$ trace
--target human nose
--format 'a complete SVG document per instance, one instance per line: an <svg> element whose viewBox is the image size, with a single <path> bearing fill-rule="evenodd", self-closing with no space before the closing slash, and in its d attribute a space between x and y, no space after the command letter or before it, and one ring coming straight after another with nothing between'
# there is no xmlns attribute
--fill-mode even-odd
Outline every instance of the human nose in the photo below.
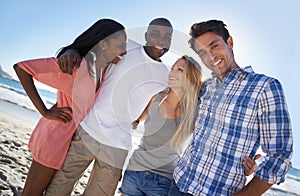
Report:
<svg viewBox="0 0 300 196"><path fill-rule="evenodd" d="M169 42L165 37L161 36L159 36L156 40L156 45L157 45L163 48L169 48Z"/></svg>
<svg viewBox="0 0 300 196"><path fill-rule="evenodd" d="M216 59L216 54L214 52L210 51L208 53L208 58L210 61L214 61L215 57Z"/></svg>
<svg viewBox="0 0 300 196"><path fill-rule="evenodd" d="M119 55L123 56L127 54L127 52L126 48L124 48L121 50L121 54Z"/></svg>

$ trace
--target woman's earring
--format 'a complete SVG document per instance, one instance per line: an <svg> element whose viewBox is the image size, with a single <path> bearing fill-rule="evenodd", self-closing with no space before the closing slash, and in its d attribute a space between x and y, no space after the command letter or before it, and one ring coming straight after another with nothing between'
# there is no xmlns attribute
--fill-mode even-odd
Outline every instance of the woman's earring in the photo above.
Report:
<svg viewBox="0 0 300 196"><path fill-rule="evenodd" d="M107 48L103 47L103 49L102 47L103 51Z"/></svg>

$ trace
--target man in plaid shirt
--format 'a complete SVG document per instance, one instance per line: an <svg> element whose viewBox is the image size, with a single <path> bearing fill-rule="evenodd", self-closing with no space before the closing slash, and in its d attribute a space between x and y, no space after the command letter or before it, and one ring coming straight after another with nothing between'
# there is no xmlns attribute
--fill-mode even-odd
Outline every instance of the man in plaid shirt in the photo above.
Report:
<svg viewBox="0 0 300 196"><path fill-rule="evenodd" d="M206 81L203 89L199 96L199 105L194 134L191 142L177 166L174 172L175 185L171 187L169 195L261 195L274 184L283 183L285 175L291 166L291 160L293 148L292 131L288 110L282 87L278 80L267 76L255 73L250 66L241 69L235 61L233 53L233 41L224 23L217 20L211 20L205 22L197 23L192 26L190 33L192 37L190 41L191 47L199 56L207 68L211 69L213 77ZM255 171L254 177L249 184L245 186L246 179L242 162L243 156L247 155L253 158L260 145L266 154L265 158Z"/></svg>

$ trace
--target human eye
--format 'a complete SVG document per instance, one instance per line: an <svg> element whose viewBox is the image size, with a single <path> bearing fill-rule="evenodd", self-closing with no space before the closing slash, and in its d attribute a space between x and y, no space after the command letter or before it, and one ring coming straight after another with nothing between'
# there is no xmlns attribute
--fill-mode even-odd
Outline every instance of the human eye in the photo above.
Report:
<svg viewBox="0 0 300 196"><path fill-rule="evenodd" d="M176 69L181 72L183 72L183 69L181 68Z"/></svg>
<svg viewBox="0 0 300 196"><path fill-rule="evenodd" d="M119 49L124 50L126 48L125 45L119 45Z"/></svg>
<svg viewBox="0 0 300 196"><path fill-rule="evenodd" d="M214 43L212 46L212 49L214 49L218 48L219 44L218 43Z"/></svg>
<svg viewBox="0 0 300 196"><path fill-rule="evenodd" d="M168 35L163 38L167 41L171 41L171 37L172 36Z"/></svg>
<svg viewBox="0 0 300 196"><path fill-rule="evenodd" d="M153 32L149 35L153 38L158 38L159 36L159 34L155 32Z"/></svg>

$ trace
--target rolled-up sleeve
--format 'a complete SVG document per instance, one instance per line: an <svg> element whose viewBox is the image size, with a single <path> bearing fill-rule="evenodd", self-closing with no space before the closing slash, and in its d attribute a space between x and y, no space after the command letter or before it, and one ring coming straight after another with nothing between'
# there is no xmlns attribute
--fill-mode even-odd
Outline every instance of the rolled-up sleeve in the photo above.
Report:
<svg viewBox="0 0 300 196"><path fill-rule="evenodd" d="M71 76L62 72L60 69L56 58L52 57L50 58L44 58L25 61L24 61L17 63L19 67L25 71L33 77L34 79L51 87L62 91L68 93L66 94L70 94L71 89L72 91L74 77Z"/></svg>
<svg viewBox="0 0 300 196"><path fill-rule="evenodd" d="M273 184L278 184L284 182L286 174L291 166L291 161L293 150L293 143L292 130L290 118L285 98L282 87L279 81L275 79L272 79L264 90L260 99L258 111L259 130L260 138L260 142L262 149L266 154L264 161L260 164L255 173L255 176L266 182Z"/></svg>

